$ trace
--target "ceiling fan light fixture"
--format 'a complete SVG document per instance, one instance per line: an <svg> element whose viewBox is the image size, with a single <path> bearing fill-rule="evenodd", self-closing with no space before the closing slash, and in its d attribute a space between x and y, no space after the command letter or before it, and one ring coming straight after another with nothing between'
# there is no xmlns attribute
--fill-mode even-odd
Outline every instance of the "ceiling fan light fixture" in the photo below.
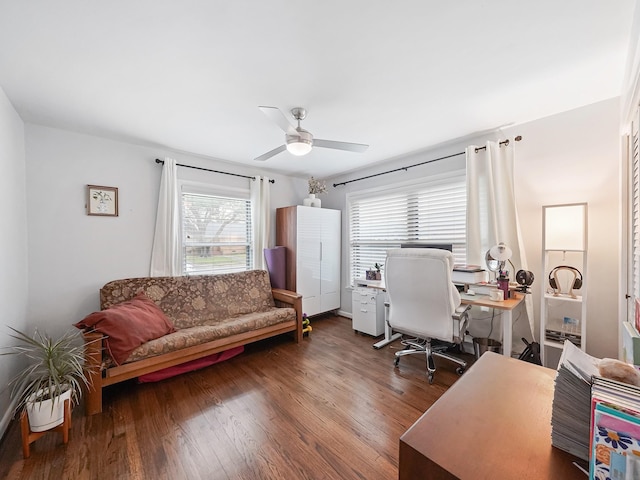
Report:
<svg viewBox="0 0 640 480"><path fill-rule="evenodd" d="M311 151L313 143L313 136L308 132L302 129L298 129L298 135L286 135L286 147L288 151L292 154L296 156L302 156L307 154Z"/></svg>
<svg viewBox="0 0 640 480"><path fill-rule="evenodd" d="M315 139L311 133L301 127L300 122L305 119L307 113L304 108L298 107L291 109L291 114L296 121L297 119L298 126L294 127L281 111L277 107L261 106L258 108L276 124L279 128L285 132L285 143L264 154L257 157L253 160L260 161L264 161L286 150L295 156L302 156L307 154L315 147L361 153L367 150L368 145L322 139Z"/></svg>
<svg viewBox="0 0 640 480"><path fill-rule="evenodd" d="M302 141L296 141L287 144L287 150L292 154L298 156L302 156L307 154L311 151L312 147L310 143L306 143Z"/></svg>

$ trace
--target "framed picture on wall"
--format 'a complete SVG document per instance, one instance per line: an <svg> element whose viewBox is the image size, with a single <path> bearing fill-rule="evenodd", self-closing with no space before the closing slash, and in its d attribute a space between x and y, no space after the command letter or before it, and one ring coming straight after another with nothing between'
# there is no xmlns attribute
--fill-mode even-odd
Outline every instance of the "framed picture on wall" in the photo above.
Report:
<svg viewBox="0 0 640 480"><path fill-rule="evenodd" d="M87 185L87 215L106 216L118 216L118 187L112 187L92 185Z"/></svg>

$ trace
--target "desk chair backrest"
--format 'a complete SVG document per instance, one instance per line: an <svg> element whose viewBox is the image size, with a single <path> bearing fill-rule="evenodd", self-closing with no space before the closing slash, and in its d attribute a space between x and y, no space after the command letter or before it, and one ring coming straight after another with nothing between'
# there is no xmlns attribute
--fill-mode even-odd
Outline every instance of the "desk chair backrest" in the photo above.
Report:
<svg viewBox="0 0 640 480"><path fill-rule="evenodd" d="M389 324L393 329L405 334L423 338L433 338L447 341L451 341L458 332L454 333L454 324L452 317L460 303L460 296L451 279L454 261L452 253L445 250L422 248L388 249L385 265L385 281L389 304L388 319Z"/></svg>

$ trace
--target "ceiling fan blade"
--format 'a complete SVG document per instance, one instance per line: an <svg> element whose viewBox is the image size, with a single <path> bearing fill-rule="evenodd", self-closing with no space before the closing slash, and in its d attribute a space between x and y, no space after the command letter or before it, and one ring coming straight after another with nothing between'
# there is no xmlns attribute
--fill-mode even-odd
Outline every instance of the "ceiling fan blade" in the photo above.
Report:
<svg viewBox="0 0 640 480"><path fill-rule="evenodd" d="M256 161L264 161L286 150L286 145L282 145L278 147L254 159Z"/></svg>
<svg viewBox="0 0 640 480"><path fill-rule="evenodd" d="M277 107L261 106L257 107L268 117L281 128L284 132L289 134L296 135L297 133L295 128L287 119L284 115Z"/></svg>
<svg viewBox="0 0 640 480"><path fill-rule="evenodd" d="M313 146L316 147L328 148L348 151L353 152L357 152L361 153L366 151L369 145L353 143L327 140L319 139L313 139Z"/></svg>

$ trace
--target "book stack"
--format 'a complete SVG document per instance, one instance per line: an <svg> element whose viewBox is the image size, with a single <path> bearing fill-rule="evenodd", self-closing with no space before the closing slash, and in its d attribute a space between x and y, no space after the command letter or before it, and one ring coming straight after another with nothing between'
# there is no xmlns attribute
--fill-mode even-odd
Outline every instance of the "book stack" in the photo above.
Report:
<svg viewBox="0 0 640 480"><path fill-rule="evenodd" d="M545 331L545 338L552 341L556 342L560 342L569 341L580 348L581 342L581 334L573 332L566 329L562 329L547 328Z"/></svg>
<svg viewBox="0 0 640 480"><path fill-rule="evenodd" d="M590 478L594 479L605 478L627 480L640 478L640 388L635 386L600 377L593 377L592 400L590 460Z"/></svg>
<svg viewBox="0 0 640 480"><path fill-rule="evenodd" d="M564 344L562 355L559 362L555 385L551 419L552 429L551 435L552 445L584 460L589 460L591 405L591 377L598 374L597 364L598 359L590 356L567 340Z"/></svg>
<svg viewBox="0 0 640 480"><path fill-rule="evenodd" d="M590 479L640 480L640 387L601 377L597 367L600 360L590 356L568 341L565 341L556 376L551 420L552 426L552 445L582 459L589 461Z"/></svg>
<svg viewBox="0 0 640 480"><path fill-rule="evenodd" d="M482 283L487 281L487 272L478 265L454 265L452 276L453 283L470 284Z"/></svg>

